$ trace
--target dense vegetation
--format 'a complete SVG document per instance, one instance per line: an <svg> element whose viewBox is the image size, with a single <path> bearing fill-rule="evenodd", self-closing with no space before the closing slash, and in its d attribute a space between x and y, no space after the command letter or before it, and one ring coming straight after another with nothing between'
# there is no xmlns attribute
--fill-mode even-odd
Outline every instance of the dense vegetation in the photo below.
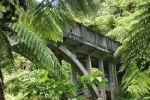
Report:
<svg viewBox="0 0 150 100"><path fill-rule="evenodd" d="M2 91L4 89L6 100L14 98L16 100L27 99L43 99L45 100L50 98L57 99L75 98L78 94L75 94L76 88L82 85L76 86L71 82L71 65L64 61L60 65L60 63L53 53L47 46L48 41L50 40L54 42L63 42L62 37L68 24L73 25L73 23L78 22L82 23L87 26L93 28L93 30L97 31L118 41L122 44L116 51L115 56L121 58L120 63L121 61L120 73L123 73L122 84L121 89L122 93L121 97L133 99L148 99L150 94L149 85L150 87L150 49L150 37L149 33L150 15L150 1L148 0L79 0L44 0L40 3L34 0L0 0L0 68L4 71L0 72L0 100L4 99ZM99 85L106 86L108 81L103 77L102 82L96 79L100 74L103 75L102 73L97 73L96 69L93 70L93 76L86 76L78 77L81 81L78 83L83 84L91 84L91 82L98 82ZM8 40L12 39L11 38L16 40L20 44L11 44ZM3 81L3 75L5 80L4 79L5 87ZM90 81L91 78L94 81ZM6 37L11 37L9 39Z"/></svg>

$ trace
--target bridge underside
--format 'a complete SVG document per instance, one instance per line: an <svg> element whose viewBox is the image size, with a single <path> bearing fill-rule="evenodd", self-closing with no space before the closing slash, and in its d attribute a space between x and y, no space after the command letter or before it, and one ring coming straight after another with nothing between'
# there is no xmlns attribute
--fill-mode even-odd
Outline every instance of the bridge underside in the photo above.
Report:
<svg viewBox="0 0 150 100"><path fill-rule="evenodd" d="M72 74L73 80L76 85L77 81L77 74L82 75L89 74L91 70L92 67L98 68L100 71L104 72L109 83L109 87L106 89L101 89L95 85L93 83L93 85L88 87L91 94L92 94L93 98L102 98L102 100L113 100L117 92L118 87L117 76L117 71L116 66L115 59L113 59L113 55L111 53L103 51L93 47L94 46L87 45L83 43L77 42L79 41L72 40L68 38L64 37L64 41L63 43L59 43L55 45L53 43L48 45L52 50L57 57L58 59L62 60L62 59L66 60L70 63L72 64ZM85 95L87 95L86 93Z"/></svg>

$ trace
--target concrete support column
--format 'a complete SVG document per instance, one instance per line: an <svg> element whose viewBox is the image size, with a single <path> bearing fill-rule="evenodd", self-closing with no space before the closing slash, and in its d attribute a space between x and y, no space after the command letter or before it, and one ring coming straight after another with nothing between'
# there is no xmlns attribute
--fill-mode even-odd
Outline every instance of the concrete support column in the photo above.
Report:
<svg viewBox="0 0 150 100"><path fill-rule="evenodd" d="M98 59L98 66L100 71L104 73L105 73L104 70L103 59L99 58L101 59ZM106 100L106 90L102 88L101 90L101 94L102 100Z"/></svg>
<svg viewBox="0 0 150 100"><path fill-rule="evenodd" d="M76 66L72 66L72 79L73 85L74 83L77 87L77 80L78 82L77 77L77 71L75 67ZM78 88L76 87L75 92L76 96L78 93Z"/></svg>
<svg viewBox="0 0 150 100"><path fill-rule="evenodd" d="M89 73L90 75L92 66L91 60L91 56L89 55L88 55L86 61L86 69Z"/></svg>
<svg viewBox="0 0 150 100"><path fill-rule="evenodd" d="M114 100L115 95L117 92L118 87L117 76L116 67L114 63L113 62L109 62L109 67L108 65L109 69L109 75L110 89L111 95L111 99Z"/></svg>
<svg viewBox="0 0 150 100"><path fill-rule="evenodd" d="M75 67L76 66L72 66L72 79L73 83L76 83L77 81L77 71ZM71 52L74 54L75 58L76 56L76 52L74 51Z"/></svg>
<svg viewBox="0 0 150 100"><path fill-rule="evenodd" d="M91 70L92 66L91 57L89 54L86 59L86 65L85 66L88 73L91 74ZM85 89L84 93L86 94L84 95L89 95L89 93L90 93L88 89Z"/></svg>
<svg viewBox="0 0 150 100"><path fill-rule="evenodd" d="M72 65L72 69L71 67L72 71L71 69L72 77L72 81L76 86L77 84L77 71L76 67ZM72 52L76 58L76 51L72 51ZM75 94L76 93L77 94L78 89L76 88Z"/></svg>
<svg viewBox="0 0 150 100"><path fill-rule="evenodd" d="M117 68L115 67L117 67L115 63L114 64L114 70L115 82L115 92L117 95L118 91L118 87L119 89L118 84L118 79L117 72Z"/></svg>
<svg viewBox="0 0 150 100"><path fill-rule="evenodd" d="M72 80L74 84L77 84L77 72L74 66L72 66Z"/></svg>

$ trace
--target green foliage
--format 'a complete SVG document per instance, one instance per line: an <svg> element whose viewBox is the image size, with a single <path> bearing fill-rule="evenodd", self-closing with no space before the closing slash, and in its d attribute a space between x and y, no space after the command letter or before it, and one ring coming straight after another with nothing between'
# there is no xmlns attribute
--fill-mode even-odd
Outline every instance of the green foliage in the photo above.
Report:
<svg viewBox="0 0 150 100"><path fill-rule="evenodd" d="M11 61L13 61L13 57L11 53L12 52L11 47L7 38L3 32L1 33L0 34L0 70L1 68L5 68L9 69L11 65L12 66L13 66L13 62Z"/></svg>
<svg viewBox="0 0 150 100"><path fill-rule="evenodd" d="M60 96L61 98L64 93L70 98L72 98L75 96L74 91L75 91L75 87L70 79L70 66L68 62L63 61L63 65L64 71L63 73L65 74L66 78L61 79L51 78L50 77L49 71L47 70L40 69L36 66L33 63L22 56L18 54L14 53L13 54L14 58L14 62L15 68L12 68L15 70L11 70L11 74L6 72L3 68L3 72L5 77L5 97L9 100L15 99L16 100L30 100L37 99L35 100L48 99L54 99L59 100ZM66 79L67 78L67 82Z"/></svg>
<svg viewBox="0 0 150 100"><path fill-rule="evenodd" d="M71 81L72 76L71 78L72 75L71 70L72 72L72 67L70 63L69 63L64 60L63 61L62 59L61 64L63 68L63 73L65 73L65 75L66 79L70 79Z"/></svg>
<svg viewBox="0 0 150 100"><path fill-rule="evenodd" d="M118 94L115 96L115 100L134 100L134 98L130 95L127 93L123 91L125 90L119 90Z"/></svg>
<svg viewBox="0 0 150 100"><path fill-rule="evenodd" d="M150 71L149 67L150 65L150 46L149 42L150 38L149 30L150 12L150 0L92 0L60 0L57 2L54 0L45 0L39 4L35 1L27 0L27 5L29 5L29 9L28 12L24 12L18 5L14 4L13 0L9 1L16 9L12 11L13 16L9 16L19 21L14 24L6 24L13 20L5 20L6 17L3 16L11 7L0 6L0 18L2 18L0 29L0 67L2 68L7 65L12 65L12 55L11 46L7 38L7 36L13 35L13 38L19 40L19 44L14 46L13 45L13 50L21 54L36 64L40 67L48 70L49 77L56 80L50 79L42 79L37 85L40 87L35 87L35 82L28 84L27 91L21 91L24 92L31 91L25 95L32 96L36 94L36 97L32 98L39 98L44 96L36 91L40 91L41 88L46 87L44 84L49 86L50 89L55 89L48 85L50 84L51 82L53 86L54 83L58 84L58 88L60 84L68 89L65 90L69 91L69 89L63 84L55 82L59 76L66 76L62 75L65 71L59 64L57 59L51 51L47 46L48 39L57 42L62 40L62 36L68 24L74 21L80 22L92 28L97 31L107 35L121 42L123 44L118 49L114 55L121 56L121 63L123 64L120 70L124 75L122 84L124 89L135 99L142 99L149 94L149 89L150 83L149 79ZM90 84L95 83L100 85L107 82L102 74L95 71L89 75L81 77L81 81L85 84ZM18 94L19 89L23 87L19 79L14 79L13 82L16 82L16 88L15 86L11 89L14 93L13 95L23 96L25 94ZM47 92L49 93L48 89L41 91L46 94ZM30 88L35 88L36 92L35 94ZM57 97L59 96L52 93L53 97ZM15 17L14 14L19 15L19 18ZM9 26L10 30L5 31ZM44 70L40 70L41 75ZM56 88L55 92L59 94ZM62 66L70 66L65 64ZM26 73L31 73L27 72L24 74L26 77ZM37 73L35 71L33 75ZM99 6L98 11L96 10ZM96 11L96 13L91 11ZM5 68L10 68L10 66ZM66 70L70 70L69 68ZM66 86L72 87L68 85ZM101 3L98 2L101 1ZM70 73L67 74L70 75ZM33 76L27 76L32 77ZM96 78L99 77L99 79Z"/></svg>
<svg viewBox="0 0 150 100"><path fill-rule="evenodd" d="M106 79L104 74L97 69L96 68L92 68L91 75L85 75L81 76L80 81L85 85L95 84L103 88L107 86L107 79Z"/></svg>
<svg viewBox="0 0 150 100"><path fill-rule="evenodd" d="M147 94L149 94L149 88L150 84L149 77L150 73L149 72L149 60L150 56L149 45L149 18L149 8L150 2L146 0L140 0L142 1L137 0L133 1L125 2L127 3L122 5L122 6L124 10L130 12L124 18L122 15L122 19L124 19L119 21L122 21L118 23L118 26L122 28L123 29L119 30L121 28L116 28L112 31L108 33L115 36L113 37L115 37L122 42L122 46L117 49L116 55L120 55L121 57L122 66L120 70L121 72L125 73L123 79L122 84L123 82L123 89L124 89L135 99L142 99ZM131 6L131 4L132 3L133 4L134 3L136 7L132 7L134 6L132 5L131 9L132 8L133 11L129 11L129 5ZM120 37L122 36L123 38Z"/></svg>
<svg viewBox="0 0 150 100"><path fill-rule="evenodd" d="M95 26L95 28L98 32L98 30L104 33L106 33L113 29L115 26L114 25L115 23L114 16L110 15L104 15L106 16L101 16L96 18L94 22L95 22L94 24Z"/></svg>
<svg viewBox="0 0 150 100"><path fill-rule="evenodd" d="M27 100L31 99L32 100L33 98L37 98L37 100L45 99L49 99L54 98L59 99L59 97L64 91L71 99L74 95L74 91L73 93L74 88L73 84L72 84L68 81L62 79L60 80L49 79L48 76L48 71L44 70L40 70L28 71L18 70L17 72L12 74L13 75L5 75L6 79L5 78L6 92L14 97L19 95L23 95L24 99Z"/></svg>
<svg viewBox="0 0 150 100"><path fill-rule="evenodd" d="M96 12L99 8L98 8L100 4L102 1L103 0L91 0L93 1L89 0L59 0L61 5L62 5L61 7L64 9L68 9L68 11L69 11L76 17L80 17L92 14ZM62 4L66 4L67 5L62 6L64 5Z"/></svg>
<svg viewBox="0 0 150 100"><path fill-rule="evenodd" d="M138 67L136 62L133 62L130 68L128 68L128 72L127 70L123 78L123 89L125 89L130 93L131 93L132 96L136 98L142 98L140 97L144 95L143 94L149 93L149 88L148 88L150 84L149 76L150 72L149 74L149 69L145 71L141 71ZM132 72L130 71L131 69L132 71Z"/></svg>

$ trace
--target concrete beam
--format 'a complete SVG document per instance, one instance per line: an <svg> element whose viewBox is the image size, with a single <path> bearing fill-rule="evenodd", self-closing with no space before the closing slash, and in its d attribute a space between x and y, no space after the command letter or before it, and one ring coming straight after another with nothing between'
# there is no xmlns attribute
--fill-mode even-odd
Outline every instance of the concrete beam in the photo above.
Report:
<svg viewBox="0 0 150 100"><path fill-rule="evenodd" d="M99 34L97 33L93 30L88 27L84 26L80 24L78 26L78 24L73 27L72 26L71 29L73 28L74 31L73 32L69 32L69 31L64 34L64 38L65 37L69 39L73 40L77 42L82 43L86 45L88 45L95 48L99 49L100 51L104 51L104 52L109 54L113 54L117 48L120 44L119 42L115 41L110 38L103 35L99 33ZM69 29L70 27L68 27L68 31Z"/></svg>

